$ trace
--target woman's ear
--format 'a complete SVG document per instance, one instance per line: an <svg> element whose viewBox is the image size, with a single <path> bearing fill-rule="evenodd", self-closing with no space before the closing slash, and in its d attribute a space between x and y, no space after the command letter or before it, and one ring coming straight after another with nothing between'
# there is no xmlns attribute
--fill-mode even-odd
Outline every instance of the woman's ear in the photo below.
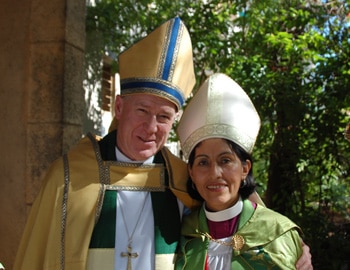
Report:
<svg viewBox="0 0 350 270"><path fill-rule="evenodd" d="M189 175L193 182L193 178L192 175L193 177L193 172L191 167L188 163L187 166L187 167Z"/></svg>
<svg viewBox="0 0 350 270"><path fill-rule="evenodd" d="M188 163L187 166L188 172L191 178L192 178L192 170L190 165Z"/></svg>
<svg viewBox="0 0 350 270"><path fill-rule="evenodd" d="M242 163L242 167L243 169L242 171L244 178L247 176L251 168L251 161L247 159L246 161Z"/></svg>

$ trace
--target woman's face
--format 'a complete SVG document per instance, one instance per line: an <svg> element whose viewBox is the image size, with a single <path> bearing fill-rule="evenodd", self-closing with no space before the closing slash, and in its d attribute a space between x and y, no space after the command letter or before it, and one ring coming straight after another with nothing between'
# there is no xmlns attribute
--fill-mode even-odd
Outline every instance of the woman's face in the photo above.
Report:
<svg viewBox="0 0 350 270"><path fill-rule="evenodd" d="M238 201L239 195L238 193L241 183L247 175L251 167L250 161L248 160L243 164L235 153L231 148L227 141L219 138L203 140L194 150L195 152L193 166L188 168L190 175L199 193L206 202L207 209L211 211L218 211L226 209L234 205Z"/></svg>

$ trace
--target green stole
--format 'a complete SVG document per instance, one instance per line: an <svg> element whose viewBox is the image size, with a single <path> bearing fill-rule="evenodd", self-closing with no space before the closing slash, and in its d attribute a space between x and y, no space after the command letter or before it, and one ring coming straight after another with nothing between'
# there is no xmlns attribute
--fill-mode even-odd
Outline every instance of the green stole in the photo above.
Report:
<svg viewBox="0 0 350 270"><path fill-rule="evenodd" d="M156 254L175 254L177 247L181 228L180 215L178 207L177 199L170 189L166 188L165 191L155 192L151 192L151 196L155 228L155 250ZM94 228L89 248L115 248L115 241L116 211L116 201L117 191L113 190L106 190L104 196L103 203L99 219ZM116 134L115 131L109 134L100 141L99 143L101 154L103 160L116 160L115 151ZM162 156L159 152L155 157L154 162L157 163L165 163ZM168 177L166 169L165 172L166 185L168 185Z"/></svg>

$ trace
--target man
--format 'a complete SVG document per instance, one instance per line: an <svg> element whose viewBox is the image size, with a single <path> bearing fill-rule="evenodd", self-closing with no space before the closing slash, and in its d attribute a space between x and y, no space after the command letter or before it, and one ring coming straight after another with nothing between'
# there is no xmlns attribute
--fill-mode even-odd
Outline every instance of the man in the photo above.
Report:
<svg viewBox="0 0 350 270"><path fill-rule="evenodd" d="M17 256L14 269L36 270L41 269L150 269L173 269L174 256L180 235L181 217L184 205L191 209L197 205L186 193L187 168L185 163L171 154L164 146L177 113L192 90L195 83L191 41L188 31L181 20L177 17L164 23L146 37L121 54L119 58L119 69L121 81L121 96L116 97L115 112L117 128L100 140L90 134L66 155L56 161L50 169L31 211Z"/></svg>

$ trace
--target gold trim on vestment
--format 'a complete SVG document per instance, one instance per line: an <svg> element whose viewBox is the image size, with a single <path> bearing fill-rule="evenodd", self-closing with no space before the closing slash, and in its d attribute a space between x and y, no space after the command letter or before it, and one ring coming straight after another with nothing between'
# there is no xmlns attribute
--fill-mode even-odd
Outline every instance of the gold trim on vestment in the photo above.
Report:
<svg viewBox="0 0 350 270"><path fill-rule="evenodd" d="M69 172L69 163L67 154L66 154L61 158L63 159L64 173L64 187L62 205L61 229L61 249L60 264L61 270L65 270L65 243L66 227L67 219L68 199L68 195L70 179Z"/></svg>
<svg viewBox="0 0 350 270"><path fill-rule="evenodd" d="M98 165L99 173L99 179L101 184L109 184L108 171L105 169L108 169L104 166L104 162L101 156L100 150L97 139L95 138L93 134L89 133L88 132L87 136L90 140L93 146L94 151L96 159Z"/></svg>
<svg viewBox="0 0 350 270"><path fill-rule="evenodd" d="M141 164L115 161L103 161L101 155L98 143L95 139L89 132L88 136L93 145L94 150L99 169L100 183L108 187L107 189L112 190L152 191L165 191L165 168L163 164L149 164L145 165Z"/></svg>
<svg viewBox="0 0 350 270"><path fill-rule="evenodd" d="M118 190L151 191L165 191L164 168L164 164L158 164L140 165L133 163L110 162L106 162L109 168L109 174L110 183L107 187L107 189Z"/></svg>
<svg viewBox="0 0 350 270"><path fill-rule="evenodd" d="M98 221L102 210L104 198L106 187L105 185L100 185L100 187L98 197L97 205L96 210L95 221L95 225L96 225Z"/></svg>

